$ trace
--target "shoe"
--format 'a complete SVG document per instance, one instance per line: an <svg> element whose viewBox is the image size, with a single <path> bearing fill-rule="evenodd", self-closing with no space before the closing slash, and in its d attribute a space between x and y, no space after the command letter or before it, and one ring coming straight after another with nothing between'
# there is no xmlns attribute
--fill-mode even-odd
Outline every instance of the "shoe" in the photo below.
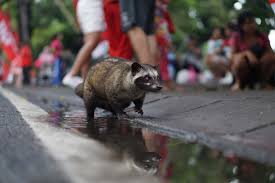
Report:
<svg viewBox="0 0 275 183"><path fill-rule="evenodd" d="M81 77L77 76L72 76L68 74L63 78L62 83L63 85L73 88L73 89L77 87L77 85L78 85L83 82L83 79Z"/></svg>
<svg viewBox="0 0 275 183"><path fill-rule="evenodd" d="M231 85L233 81L233 75L229 72L227 72L225 76L226 77L224 77L219 80L219 84L224 85Z"/></svg>
<svg viewBox="0 0 275 183"><path fill-rule="evenodd" d="M241 90L240 86L237 82L231 87L231 91L240 91Z"/></svg>
<svg viewBox="0 0 275 183"><path fill-rule="evenodd" d="M209 71L208 70L204 71L204 72L200 74L199 78L199 82L201 85L211 89L217 88L217 87L219 83L218 84L218 79L214 77L214 75Z"/></svg>

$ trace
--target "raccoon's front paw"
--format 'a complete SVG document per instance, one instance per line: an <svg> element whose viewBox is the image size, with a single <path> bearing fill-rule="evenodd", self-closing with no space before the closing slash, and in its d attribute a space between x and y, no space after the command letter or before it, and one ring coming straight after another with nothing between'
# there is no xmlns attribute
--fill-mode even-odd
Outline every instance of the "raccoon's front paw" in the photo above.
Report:
<svg viewBox="0 0 275 183"><path fill-rule="evenodd" d="M134 108L135 112L140 113L138 114L143 115L143 111L142 108L135 108L135 110Z"/></svg>

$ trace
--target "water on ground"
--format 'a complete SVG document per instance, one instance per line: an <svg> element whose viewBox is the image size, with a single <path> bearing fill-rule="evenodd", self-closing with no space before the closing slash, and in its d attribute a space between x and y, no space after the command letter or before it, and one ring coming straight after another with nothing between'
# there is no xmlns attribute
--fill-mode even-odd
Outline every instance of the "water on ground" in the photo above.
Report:
<svg viewBox="0 0 275 183"><path fill-rule="evenodd" d="M58 127L67 129L73 133L86 136L104 145L122 159L126 157L131 161L132 166L136 171L153 176L157 176L161 182L190 183L203 183L207 182L212 183L270 183L275 182L275 168L254 162L247 159L240 158L229 152L221 152L217 150L208 148L202 145L188 143L180 139L171 138L164 132L160 133L148 128L126 120L117 120L109 116L98 118L91 124L87 124L84 110L71 109L71 107L59 101L55 101L50 103L52 105L47 121ZM50 101L41 101L45 103Z"/></svg>

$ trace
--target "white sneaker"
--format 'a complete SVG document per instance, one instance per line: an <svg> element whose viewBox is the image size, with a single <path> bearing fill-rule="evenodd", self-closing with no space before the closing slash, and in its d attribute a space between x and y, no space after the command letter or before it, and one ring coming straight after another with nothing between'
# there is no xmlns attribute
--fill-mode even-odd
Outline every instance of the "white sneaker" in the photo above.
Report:
<svg viewBox="0 0 275 183"><path fill-rule="evenodd" d="M217 87L219 83L218 84L218 79L216 79L212 73L209 71L208 70L204 71L204 72L200 74L199 79L199 83L208 88L215 88Z"/></svg>
<svg viewBox="0 0 275 183"><path fill-rule="evenodd" d="M223 79L222 77L219 81L219 84L224 85L228 85L232 84L233 80L233 75L229 72L228 71Z"/></svg>
<svg viewBox="0 0 275 183"><path fill-rule="evenodd" d="M77 85L83 82L83 79L81 77L77 76L72 76L68 74L63 78L62 83L63 85L73 88L73 89L76 88Z"/></svg>

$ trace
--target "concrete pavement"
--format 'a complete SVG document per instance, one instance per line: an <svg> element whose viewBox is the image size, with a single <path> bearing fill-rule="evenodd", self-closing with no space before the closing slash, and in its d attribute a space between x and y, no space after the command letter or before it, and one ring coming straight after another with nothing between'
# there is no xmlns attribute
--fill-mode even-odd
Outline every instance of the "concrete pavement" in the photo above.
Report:
<svg viewBox="0 0 275 183"><path fill-rule="evenodd" d="M206 92L199 90L191 90L182 94L168 93L155 94L155 95L150 94L146 99L144 107L144 116L140 116L133 113L131 109L128 109L132 116L131 121L147 127L154 131L157 131L186 141L199 143L222 151L226 154L231 154L246 158L270 165L275 165L275 143L272 138L275 138L275 113L274 109L275 105L275 91L249 91L233 93L228 91L220 91ZM60 101L65 109L67 105L71 110L84 110L82 101L77 97L73 93L70 89L64 88L25 88L15 92L25 97L32 102L40 106L47 111L55 110L47 104L50 102ZM96 115L99 117L102 113L99 111Z"/></svg>

